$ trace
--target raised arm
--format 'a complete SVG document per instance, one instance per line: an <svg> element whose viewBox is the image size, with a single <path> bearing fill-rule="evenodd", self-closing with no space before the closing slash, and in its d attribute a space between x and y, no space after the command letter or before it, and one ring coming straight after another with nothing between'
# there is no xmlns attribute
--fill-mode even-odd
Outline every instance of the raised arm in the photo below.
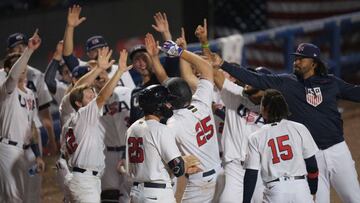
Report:
<svg viewBox="0 0 360 203"><path fill-rule="evenodd" d="M190 63L183 59L180 59L180 72L181 76L189 85L192 91L195 92L199 80L194 74ZM179 37L176 41L176 42L182 49L186 50L187 48L187 43L186 41L184 28L181 28L181 37Z"/></svg>
<svg viewBox="0 0 360 203"><path fill-rule="evenodd" d="M162 37L164 41L171 40L172 38L169 28L169 24L167 18L166 13L157 12L154 16L153 15L155 22L155 26L153 23L152 27L158 32L161 33Z"/></svg>
<svg viewBox="0 0 360 203"><path fill-rule="evenodd" d="M108 81L100 91L96 99L97 104L100 109L104 104L105 104L106 100L110 97L113 92L114 89L117 85L119 80L123 73L129 70L126 63L128 54L126 50L122 50L120 54L120 56L118 68L116 72L112 78ZM110 67L114 62L113 60L109 62L109 60L111 56L111 51L109 52L105 51L109 48L101 48L103 49L99 52L98 59L98 65L101 67L107 66Z"/></svg>
<svg viewBox="0 0 360 203"><path fill-rule="evenodd" d="M152 34L148 33L147 32L145 39L145 44L147 52L150 56L153 63L153 69L154 73L161 84L168 79L168 76L165 70L160 61L159 56L158 42L155 42L155 40Z"/></svg>
<svg viewBox="0 0 360 203"><path fill-rule="evenodd" d="M23 74L27 67L28 62L33 52L37 49L38 49L41 43L41 40L38 34L38 29L36 29L36 30L32 37L29 39L27 48L25 48L25 49L21 56L15 63L10 70L8 75L4 84L6 89L7 93L12 93L15 89L21 76L21 74Z"/></svg>
<svg viewBox="0 0 360 203"><path fill-rule="evenodd" d="M79 5L74 5L68 9L67 24L65 29L64 40L64 47L63 54L64 56L68 56L72 54L73 52L73 40L74 32L75 28L81 24L82 22L86 20L85 16L80 18L81 8Z"/></svg>
<svg viewBox="0 0 360 203"><path fill-rule="evenodd" d="M202 49L204 55L210 58L212 53L209 46L207 30L207 20L206 17L203 21L203 25L198 25L195 32L196 37L198 38L201 45Z"/></svg>
<svg viewBox="0 0 360 203"><path fill-rule="evenodd" d="M62 58L63 44L63 40L59 41L56 47L56 49L52 59L48 65L46 70L45 73L44 79L47 86L48 86L49 90L53 95L54 93L55 95L57 86L55 78L56 77L56 73L58 69L60 66L60 62Z"/></svg>
<svg viewBox="0 0 360 203"><path fill-rule="evenodd" d="M216 86L219 90L222 90L225 79L225 77L223 73L217 68L214 68L213 70L214 78L214 82Z"/></svg>
<svg viewBox="0 0 360 203"><path fill-rule="evenodd" d="M341 79L334 76L335 80L337 83L340 90L340 94L341 98L347 100L356 102L360 102L360 85L356 85L348 83L342 80Z"/></svg>

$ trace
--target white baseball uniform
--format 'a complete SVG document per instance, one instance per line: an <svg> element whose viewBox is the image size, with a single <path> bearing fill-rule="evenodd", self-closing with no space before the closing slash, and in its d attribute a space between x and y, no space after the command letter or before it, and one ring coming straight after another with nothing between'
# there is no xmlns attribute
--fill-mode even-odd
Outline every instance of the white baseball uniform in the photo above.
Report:
<svg viewBox="0 0 360 203"><path fill-rule="evenodd" d="M235 202L242 202L243 198L243 187L245 171L243 165L247 153L248 139L251 133L252 133L259 129L264 123L263 117L258 113L260 110L260 106L253 103L243 91L244 88L226 79L225 80L220 94L226 108L224 129L222 137L222 144L224 152L225 187L219 201L228 203ZM261 178L258 178L258 182L255 193L259 195L253 197L253 202L261 202L262 198L263 188L261 182Z"/></svg>
<svg viewBox="0 0 360 203"><path fill-rule="evenodd" d="M262 178L266 186L264 194L264 202L275 202L279 203L286 202L297 202L301 203L306 202L313 202L309 187L305 177L307 173L306 167L304 159L314 156L318 149L316 144L307 128L302 124L284 119L280 120L282 121L264 125L260 130L259 130L251 135L249 142L249 152L245 164L247 169L260 170Z"/></svg>
<svg viewBox="0 0 360 203"><path fill-rule="evenodd" d="M59 106L60 119L61 125L64 125L71 116L76 112L74 108L72 106L70 102L70 92L66 94L65 95L62 99Z"/></svg>
<svg viewBox="0 0 360 203"><path fill-rule="evenodd" d="M61 103L63 97L64 97L69 85L63 82L56 79L55 78L56 84L56 92L53 96L54 99L58 105Z"/></svg>
<svg viewBox="0 0 360 203"><path fill-rule="evenodd" d="M100 176L102 175L105 166L104 159L104 151L105 147L104 142L104 137L99 128L100 117L102 114L102 109L99 109L96 98L84 107L81 108L65 123L62 136L66 138L66 149L69 156L68 162L73 171L71 179L64 184L68 186L71 193L72 200L76 202L100 202L101 184Z"/></svg>
<svg viewBox="0 0 360 203"><path fill-rule="evenodd" d="M120 190L121 197L120 202L127 202L129 199L130 188L129 184L126 184L128 181L126 176L120 175L117 169L117 165L125 156L125 145L126 139L125 135L128 128L127 126L130 113L130 107L131 89L123 86L119 86L115 88L113 93L104 106L103 110L104 110L103 116L100 119L100 124L101 133L104 134L105 139L104 142L106 146L105 152L105 168L101 184L103 190Z"/></svg>
<svg viewBox="0 0 360 203"><path fill-rule="evenodd" d="M156 202L176 203L171 184L171 179L168 170L167 163L181 155L179 150L176 146L174 134L167 126L155 120L148 120L140 119L131 125L127 132L126 152L126 157L129 175L133 178L134 184L131 190L131 198L133 203Z"/></svg>
<svg viewBox="0 0 360 203"><path fill-rule="evenodd" d="M222 171L215 125L212 110L213 87L213 83L204 79L200 79L197 89L192 98L191 105L187 108L180 109L174 111L174 115L167 121L167 125L171 128L172 132L176 133L175 137L180 150L183 154L196 156L200 161L199 167L203 169L203 172L192 175L189 176L187 185L183 195L182 202L211 202L214 196L215 188L218 174Z"/></svg>
<svg viewBox="0 0 360 203"><path fill-rule="evenodd" d="M6 82L0 85L0 163L0 172L1 176L0 181L0 202L21 202L25 201L25 189L27 184L25 172L27 172L23 146L25 145L29 145L32 134L31 133L31 128L36 107L35 97L32 91L26 88L26 93L16 87L11 93L8 93Z"/></svg>

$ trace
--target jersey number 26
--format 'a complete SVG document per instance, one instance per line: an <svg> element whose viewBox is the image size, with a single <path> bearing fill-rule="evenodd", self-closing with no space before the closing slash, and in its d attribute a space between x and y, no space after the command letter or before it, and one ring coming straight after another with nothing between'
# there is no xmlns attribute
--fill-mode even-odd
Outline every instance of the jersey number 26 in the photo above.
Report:
<svg viewBox="0 0 360 203"><path fill-rule="evenodd" d="M129 137L128 140L128 148L129 162L132 163L142 163L144 160L144 151L142 147L143 143L143 138L141 137Z"/></svg>
<svg viewBox="0 0 360 203"><path fill-rule="evenodd" d="M287 135L282 135L284 136L277 137L276 140L273 138L268 141L268 145L271 149L273 158L271 163L276 164L280 162L280 159L284 161L289 160L293 158L293 154L292 150L291 145L287 144L285 144L282 142L289 140L289 136ZM280 158L279 159L279 155L277 154L280 154Z"/></svg>

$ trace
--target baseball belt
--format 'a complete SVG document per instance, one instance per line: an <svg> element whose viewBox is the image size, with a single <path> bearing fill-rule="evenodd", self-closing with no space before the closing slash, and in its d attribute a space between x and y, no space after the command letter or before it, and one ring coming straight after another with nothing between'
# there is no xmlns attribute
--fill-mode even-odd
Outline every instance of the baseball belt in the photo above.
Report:
<svg viewBox="0 0 360 203"><path fill-rule="evenodd" d="M116 146L108 146L106 147L107 151L116 151L114 152L125 151L126 150L126 146L118 146L120 147Z"/></svg>
<svg viewBox="0 0 360 203"><path fill-rule="evenodd" d="M299 176L285 177L286 176L282 177L281 176L281 180L286 180L284 181L289 180L296 180L305 179L305 178L304 174L303 176ZM277 179L267 182L267 185L269 183L276 182L280 181L280 178L277 178Z"/></svg>
<svg viewBox="0 0 360 203"><path fill-rule="evenodd" d="M78 172L83 173L87 171L88 170L77 167L73 167L72 170L74 172ZM98 172L96 171L91 171L92 173L92 175L97 176Z"/></svg>
<svg viewBox="0 0 360 203"><path fill-rule="evenodd" d="M134 182L133 184L134 186L138 186L140 184L144 184L144 187L153 188L160 188L164 189L166 188L166 184L160 183L144 182L145 183Z"/></svg>
<svg viewBox="0 0 360 203"><path fill-rule="evenodd" d="M10 140L6 138L0 137L0 142L11 145L21 147L19 146L20 144L18 142ZM24 150L28 149L30 146L30 144L27 145L23 144L22 147Z"/></svg>

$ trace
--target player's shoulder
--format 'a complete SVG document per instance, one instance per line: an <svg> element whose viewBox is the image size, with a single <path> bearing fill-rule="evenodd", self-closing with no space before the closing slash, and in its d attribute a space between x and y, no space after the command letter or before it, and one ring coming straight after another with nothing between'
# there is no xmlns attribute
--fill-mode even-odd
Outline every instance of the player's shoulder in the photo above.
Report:
<svg viewBox="0 0 360 203"><path fill-rule="evenodd" d="M35 76L39 76L38 77L42 75L43 73L39 70L33 67L28 65L28 70L27 68L28 72L29 73Z"/></svg>
<svg viewBox="0 0 360 203"><path fill-rule="evenodd" d="M298 129L306 129L307 131L307 128L301 123L285 119L282 119L281 122L282 123L285 125L292 126Z"/></svg>

